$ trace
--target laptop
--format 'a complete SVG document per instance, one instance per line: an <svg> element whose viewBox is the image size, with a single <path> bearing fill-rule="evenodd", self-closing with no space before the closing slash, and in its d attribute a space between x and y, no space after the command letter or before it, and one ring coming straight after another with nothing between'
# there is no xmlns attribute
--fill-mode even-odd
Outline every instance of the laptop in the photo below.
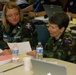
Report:
<svg viewBox="0 0 76 75"><path fill-rule="evenodd" d="M66 67L55 63L52 63L45 61L35 59L31 59L32 65L32 67L34 75L67 75L67 71Z"/></svg>
<svg viewBox="0 0 76 75"><path fill-rule="evenodd" d="M56 5L49 5L43 4L43 7L46 12L47 16L50 17L51 17L51 15L55 13L59 13L64 12L62 6Z"/></svg>

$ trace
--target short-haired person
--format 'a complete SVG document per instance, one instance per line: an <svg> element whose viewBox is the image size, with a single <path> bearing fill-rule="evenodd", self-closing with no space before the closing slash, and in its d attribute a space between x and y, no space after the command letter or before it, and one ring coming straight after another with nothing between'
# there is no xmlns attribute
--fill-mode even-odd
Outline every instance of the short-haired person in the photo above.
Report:
<svg viewBox="0 0 76 75"><path fill-rule="evenodd" d="M50 4L54 5L58 5L63 6L61 2L58 0L35 0L37 1L33 4L23 9L22 8L22 12L28 12L28 16L31 17L35 17L42 16L46 15L46 13L43 7L43 4L52 5Z"/></svg>
<svg viewBox="0 0 76 75"><path fill-rule="evenodd" d="M67 3L66 3L64 11L68 14L67 15L73 18L76 18L76 7L75 9L76 5L76 0L67 0Z"/></svg>
<svg viewBox="0 0 76 75"><path fill-rule="evenodd" d="M56 13L52 15L49 19L49 25L48 29L51 37L49 38L44 48L44 52L43 56L49 58L55 58L66 61L74 63L76 63L76 42L72 35L68 32L65 31L68 26L69 22L69 17L65 14L67 13ZM35 56L36 55L35 51L31 51L33 52L27 52L28 55L32 55Z"/></svg>
<svg viewBox="0 0 76 75"><path fill-rule="evenodd" d="M29 4L27 1L28 0L14 0L18 5L20 8L21 9L25 8L30 5Z"/></svg>
<svg viewBox="0 0 76 75"><path fill-rule="evenodd" d="M6 3L3 9L2 18L2 23L3 23L2 27L3 35L3 39L7 42L12 42L10 43L15 42L20 42L29 41L32 48L33 50L37 44L37 33L35 28L31 21L30 21L26 18L23 17L23 12L22 14L21 10L18 5L14 2L9 1L9 2Z"/></svg>

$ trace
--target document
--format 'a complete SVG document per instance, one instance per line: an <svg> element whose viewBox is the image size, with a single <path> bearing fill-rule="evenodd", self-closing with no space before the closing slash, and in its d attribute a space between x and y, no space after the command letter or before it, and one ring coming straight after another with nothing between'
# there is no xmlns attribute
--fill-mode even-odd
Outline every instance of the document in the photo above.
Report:
<svg viewBox="0 0 76 75"><path fill-rule="evenodd" d="M28 42L30 41L25 41L27 42L18 42L17 45L19 49L19 54L24 55L26 55L26 52L28 52L32 50L31 47L30 43ZM7 43L9 46L11 50L12 50L12 49L14 45L14 43Z"/></svg>
<svg viewBox="0 0 76 75"><path fill-rule="evenodd" d="M76 24L76 19L74 17L73 20L73 24Z"/></svg>

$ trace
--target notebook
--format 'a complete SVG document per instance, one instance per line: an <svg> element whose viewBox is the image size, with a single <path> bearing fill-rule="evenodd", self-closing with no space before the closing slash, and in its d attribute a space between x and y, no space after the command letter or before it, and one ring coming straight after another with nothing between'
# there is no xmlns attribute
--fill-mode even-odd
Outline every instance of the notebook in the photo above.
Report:
<svg viewBox="0 0 76 75"><path fill-rule="evenodd" d="M43 61L35 59L31 59L33 72L34 72L34 75L67 75L67 71L66 67L58 64L52 63L45 61Z"/></svg>
<svg viewBox="0 0 76 75"><path fill-rule="evenodd" d="M10 62L11 62L12 58L12 55L7 55L3 56L0 56L0 66L1 66Z"/></svg>
<svg viewBox="0 0 76 75"><path fill-rule="evenodd" d="M49 5L43 4L43 7L46 12L48 17L52 17L50 16L55 13L59 13L64 12L62 8L62 6L56 5Z"/></svg>

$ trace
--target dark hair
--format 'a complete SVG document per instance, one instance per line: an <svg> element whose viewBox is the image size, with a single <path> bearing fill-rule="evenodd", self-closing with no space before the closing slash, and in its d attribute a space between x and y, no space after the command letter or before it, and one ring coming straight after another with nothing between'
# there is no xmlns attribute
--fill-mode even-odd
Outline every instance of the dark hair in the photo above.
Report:
<svg viewBox="0 0 76 75"><path fill-rule="evenodd" d="M59 29L60 28L64 27L66 29L68 26L69 22L69 18L65 12L61 13L54 13L49 19L49 23L55 24L58 25Z"/></svg>

